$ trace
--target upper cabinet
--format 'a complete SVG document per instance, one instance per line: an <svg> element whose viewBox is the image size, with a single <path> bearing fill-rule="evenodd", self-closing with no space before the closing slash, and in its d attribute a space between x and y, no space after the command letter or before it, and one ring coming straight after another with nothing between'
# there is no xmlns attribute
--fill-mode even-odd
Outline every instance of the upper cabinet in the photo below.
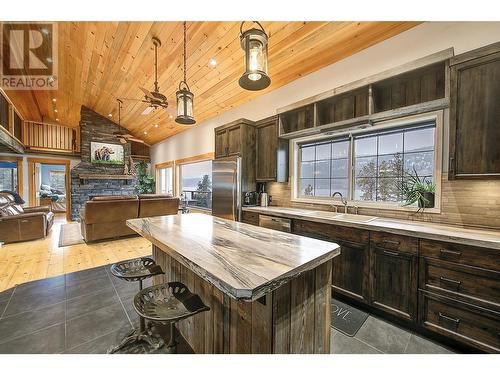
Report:
<svg viewBox="0 0 500 375"><path fill-rule="evenodd" d="M269 181L286 182L288 179L288 153L289 141L278 137L278 126L279 122L277 116L273 116L256 122L256 180L264 182Z"/></svg>
<svg viewBox="0 0 500 375"><path fill-rule="evenodd" d="M281 134L287 134L296 132L311 128L315 126L314 111L314 104L310 104L284 113L280 115Z"/></svg>
<svg viewBox="0 0 500 375"><path fill-rule="evenodd" d="M335 96L321 101L317 103L317 110L318 126L334 123L368 115L369 97L369 91L368 86L347 93Z"/></svg>
<svg viewBox="0 0 500 375"><path fill-rule="evenodd" d="M500 128L499 124L500 114L500 43L496 43L458 56L450 60L450 144L449 179L484 178L500 178Z"/></svg>
<svg viewBox="0 0 500 375"><path fill-rule="evenodd" d="M449 107L449 97L447 91L447 71L449 58L453 56L453 49L448 49L357 81L336 88L278 110L280 119L279 136L288 139L334 131L400 117L442 109Z"/></svg>
<svg viewBox="0 0 500 375"><path fill-rule="evenodd" d="M215 158L218 158L231 156L242 155L246 150L253 149L255 142L255 133L254 122L244 119L240 119L225 125L215 128Z"/></svg>
<svg viewBox="0 0 500 375"><path fill-rule="evenodd" d="M373 112L377 113L437 100L445 97L445 62L440 62L377 82L372 85L373 105Z"/></svg>

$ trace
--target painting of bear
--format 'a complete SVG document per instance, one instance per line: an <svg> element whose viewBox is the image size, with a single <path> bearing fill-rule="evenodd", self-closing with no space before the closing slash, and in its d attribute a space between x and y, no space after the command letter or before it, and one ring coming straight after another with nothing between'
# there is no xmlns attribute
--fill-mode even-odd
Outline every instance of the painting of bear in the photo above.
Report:
<svg viewBox="0 0 500 375"><path fill-rule="evenodd" d="M119 144L112 144L96 142L91 142L91 163L101 164L122 165L124 164L124 155L123 146Z"/></svg>

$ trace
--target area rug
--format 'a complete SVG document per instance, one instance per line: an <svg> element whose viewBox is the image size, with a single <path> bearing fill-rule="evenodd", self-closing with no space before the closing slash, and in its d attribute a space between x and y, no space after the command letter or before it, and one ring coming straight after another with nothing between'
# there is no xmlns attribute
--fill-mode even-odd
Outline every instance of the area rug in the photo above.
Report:
<svg viewBox="0 0 500 375"><path fill-rule="evenodd" d="M80 244L85 242L81 234L80 223L68 223L61 225L60 229L59 246L60 247L75 245Z"/></svg>
<svg viewBox="0 0 500 375"><path fill-rule="evenodd" d="M353 337L361 327L369 315L369 314L355 308L335 299L332 299L331 306L331 326L336 329L340 331L348 336Z"/></svg>

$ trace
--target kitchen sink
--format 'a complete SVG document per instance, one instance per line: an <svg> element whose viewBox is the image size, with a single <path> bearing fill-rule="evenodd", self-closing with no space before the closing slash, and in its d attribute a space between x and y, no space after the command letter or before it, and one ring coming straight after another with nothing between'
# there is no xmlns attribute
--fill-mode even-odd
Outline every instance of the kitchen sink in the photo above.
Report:
<svg viewBox="0 0 500 375"><path fill-rule="evenodd" d="M334 220L339 220L351 222L363 223L367 223L377 219L377 217L364 215L355 214L339 213L323 211L315 211L309 216L317 217L326 218Z"/></svg>

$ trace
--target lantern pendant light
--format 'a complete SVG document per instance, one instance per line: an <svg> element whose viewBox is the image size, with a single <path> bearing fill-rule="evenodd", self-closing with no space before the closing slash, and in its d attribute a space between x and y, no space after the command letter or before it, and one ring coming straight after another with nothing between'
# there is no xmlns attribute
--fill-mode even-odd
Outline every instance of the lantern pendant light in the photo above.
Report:
<svg viewBox="0 0 500 375"><path fill-rule="evenodd" d="M184 22L184 50L183 55L184 63L183 67L184 79L179 84L178 91L176 92L177 106L177 116L175 120L178 124L191 125L196 123L193 112L193 104L194 94L191 92L187 83L186 74L186 62L187 58L186 53L186 45L187 41L186 34L186 22Z"/></svg>
<svg viewBox="0 0 500 375"><path fill-rule="evenodd" d="M254 20L253 23L258 25L261 29L252 28L243 32L242 28L245 21L240 24L240 41L242 49L245 51L245 71L239 80L239 84L242 88L253 91L261 90L267 88L272 81L268 75L268 37L260 23Z"/></svg>

